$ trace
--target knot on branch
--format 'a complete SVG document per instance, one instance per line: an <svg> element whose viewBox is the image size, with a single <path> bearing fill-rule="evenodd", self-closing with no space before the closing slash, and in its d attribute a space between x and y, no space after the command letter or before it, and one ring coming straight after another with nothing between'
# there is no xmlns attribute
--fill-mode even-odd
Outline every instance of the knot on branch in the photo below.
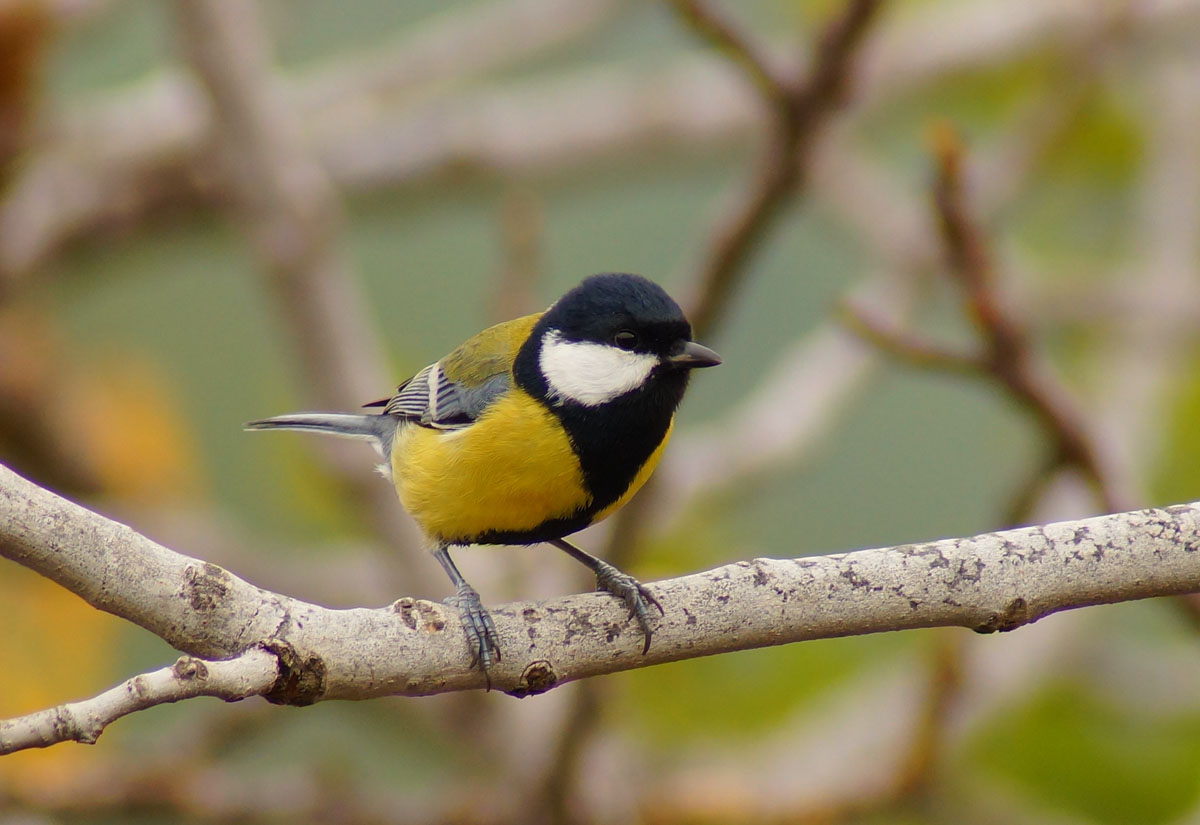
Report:
<svg viewBox="0 0 1200 825"><path fill-rule="evenodd" d="M399 615L404 624L411 630L417 630L420 626L427 632L439 632L445 629L445 619L441 607L431 602L410 597L404 597L391 604L391 610Z"/></svg>
<svg viewBox="0 0 1200 825"><path fill-rule="evenodd" d="M559 682L559 677L549 660L534 660L528 664L523 671L515 688L505 692L512 697L521 698L546 692L554 687Z"/></svg>
<svg viewBox="0 0 1200 825"><path fill-rule="evenodd" d="M181 596L186 599L193 610L203 613L211 612L220 607L228 595L230 584L230 574L222 568L207 561L197 565L188 565L184 572L185 581L181 591Z"/></svg>
<svg viewBox="0 0 1200 825"><path fill-rule="evenodd" d="M208 668L206 663L202 660L189 655L184 655L179 658L172 667L173 674L182 681L201 680L208 679Z"/></svg>
<svg viewBox="0 0 1200 825"><path fill-rule="evenodd" d="M298 706L311 705L323 698L326 685L326 665L320 657L314 655L302 656L289 642L276 638L262 642L261 647L277 657L279 665L279 675L271 689L262 695L269 701L275 704Z"/></svg>
<svg viewBox="0 0 1200 825"><path fill-rule="evenodd" d="M1021 597L1015 597L1000 611L990 613L984 621L971 629L982 634L1010 631L1030 622L1036 617L1031 617L1028 605L1025 599Z"/></svg>

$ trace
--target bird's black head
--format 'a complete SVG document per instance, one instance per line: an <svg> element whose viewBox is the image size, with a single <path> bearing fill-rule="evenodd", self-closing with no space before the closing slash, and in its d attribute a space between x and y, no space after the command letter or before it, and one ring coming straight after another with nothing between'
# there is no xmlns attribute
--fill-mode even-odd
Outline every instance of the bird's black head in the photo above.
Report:
<svg viewBox="0 0 1200 825"><path fill-rule="evenodd" d="M663 444L692 369L721 363L716 353L691 341L691 327L677 304L656 284L640 276L628 274L600 274L589 277L551 306L537 322L513 363L516 384L547 406L565 429L581 467L591 502L568 524L559 526L568 532L590 522L595 514L621 498L649 457Z"/></svg>
<svg viewBox="0 0 1200 825"><path fill-rule="evenodd" d="M598 407L632 393L662 389L674 397L671 410L681 397L690 369L720 364L717 354L691 341L691 327L677 303L659 285L634 274L606 273L588 277L548 309L521 350L515 368L517 380L525 390L556 405Z"/></svg>

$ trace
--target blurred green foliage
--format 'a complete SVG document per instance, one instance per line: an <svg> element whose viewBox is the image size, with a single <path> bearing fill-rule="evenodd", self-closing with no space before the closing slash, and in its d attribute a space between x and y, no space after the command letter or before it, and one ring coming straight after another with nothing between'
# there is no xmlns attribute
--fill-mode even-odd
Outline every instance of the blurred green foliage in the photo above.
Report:
<svg viewBox="0 0 1200 825"><path fill-rule="evenodd" d="M1087 684L1060 682L1046 685L1019 707L1009 709L978 735L968 752L986 770L1049 808L1062 810L1086 820L1110 825L1153 824L1175 821L1200 799L1200 712L1163 717L1152 710L1110 705L1091 693Z"/></svg>

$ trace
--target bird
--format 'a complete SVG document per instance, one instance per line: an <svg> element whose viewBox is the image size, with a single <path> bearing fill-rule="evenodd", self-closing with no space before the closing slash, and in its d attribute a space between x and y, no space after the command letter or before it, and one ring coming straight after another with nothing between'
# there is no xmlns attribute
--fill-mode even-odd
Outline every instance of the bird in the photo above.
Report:
<svg viewBox="0 0 1200 825"><path fill-rule="evenodd" d="M692 370L721 364L719 355L693 340L691 327L679 305L655 282L631 273L600 273L587 277L544 311L488 327L400 385L393 395L362 406L382 409L362 414L302 412L247 422L248 430L291 429L368 439L383 458L379 471L393 482L401 505L413 516L428 546L456 589L447 603L457 607L475 667L486 673L502 658L496 628L477 591L467 582L450 556L450 548L465 545L527 545L548 542L587 566L595 574L597 587L621 600L644 634L643 656L651 644L650 606L663 613L662 604L643 583L564 538L618 511L645 483L661 459Z"/></svg>

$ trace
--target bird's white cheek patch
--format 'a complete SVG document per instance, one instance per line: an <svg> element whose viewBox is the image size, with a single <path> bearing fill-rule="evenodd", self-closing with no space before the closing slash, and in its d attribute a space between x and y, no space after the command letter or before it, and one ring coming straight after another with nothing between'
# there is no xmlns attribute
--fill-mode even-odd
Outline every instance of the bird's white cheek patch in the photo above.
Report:
<svg viewBox="0 0 1200 825"><path fill-rule="evenodd" d="M653 355L628 351L604 344L563 340L558 332L552 330L544 335L540 356L540 368L547 380L551 399L561 403L568 400L587 406L598 406L642 386L658 362L658 358Z"/></svg>

